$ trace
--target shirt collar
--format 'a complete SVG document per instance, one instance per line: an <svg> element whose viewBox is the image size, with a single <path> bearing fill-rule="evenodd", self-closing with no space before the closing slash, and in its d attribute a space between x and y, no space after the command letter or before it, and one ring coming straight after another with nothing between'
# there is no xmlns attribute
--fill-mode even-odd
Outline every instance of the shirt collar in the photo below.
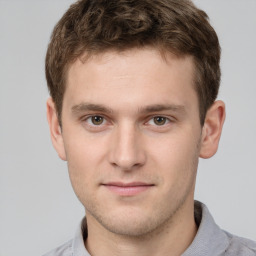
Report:
<svg viewBox="0 0 256 256"><path fill-rule="evenodd" d="M75 237L73 240L72 247L72 252L73 252L72 256L90 256L90 255L86 249L84 243L84 242L87 237L87 228L86 217L84 217L80 224L80 225L76 232Z"/></svg>
<svg viewBox="0 0 256 256"><path fill-rule="evenodd" d="M193 256L191 255L204 256L221 255L225 251L229 245L229 240L227 236L216 224L207 207L201 202L195 201L195 219L196 223L199 223L199 227L196 235L192 243L182 255L183 256Z"/></svg>
<svg viewBox="0 0 256 256"><path fill-rule="evenodd" d="M227 236L216 224L207 207L202 203L198 201L195 201L195 221L199 227L196 235L192 243L182 255L183 256L195 256L193 255L202 256L208 255L206 256L220 255L226 250L229 245L229 240ZM73 256L90 256L86 249L84 245L84 241L87 236L87 229L86 218L84 217L79 227L73 240L72 246L73 252Z"/></svg>

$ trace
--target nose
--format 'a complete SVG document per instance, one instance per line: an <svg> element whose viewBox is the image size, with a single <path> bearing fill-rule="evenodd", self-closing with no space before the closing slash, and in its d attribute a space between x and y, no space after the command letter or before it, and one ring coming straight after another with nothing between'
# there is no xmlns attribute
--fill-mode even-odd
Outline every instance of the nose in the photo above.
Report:
<svg viewBox="0 0 256 256"><path fill-rule="evenodd" d="M143 147L142 139L142 135L135 125L129 124L123 124L116 128L112 135L109 156L109 160L112 165L119 168L120 170L127 171L131 171L135 169L144 165L146 160L146 156Z"/></svg>

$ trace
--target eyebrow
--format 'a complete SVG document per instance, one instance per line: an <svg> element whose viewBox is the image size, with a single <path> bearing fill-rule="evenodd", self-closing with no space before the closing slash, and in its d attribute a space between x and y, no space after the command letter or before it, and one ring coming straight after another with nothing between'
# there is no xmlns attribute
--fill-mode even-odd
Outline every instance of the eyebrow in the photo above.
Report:
<svg viewBox="0 0 256 256"><path fill-rule="evenodd" d="M181 105L171 104L157 104L155 105L151 105L141 108L139 112L146 113L157 112L166 111L181 112L185 112L185 106Z"/></svg>
<svg viewBox="0 0 256 256"><path fill-rule="evenodd" d="M108 108L103 105L99 104L85 103L80 103L82 104L74 105L71 109L73 114L78 114L82 112L91 111L103 112L108 113L112 113L113 111L109 108Z"/></svg>
<svg viewBox="0 0 256 256"><path fill-rule="evenodd" d="M181 105L171 104L154 104L156 105L151 105L143 107L140 107L138 110L139 113L147 114L148 113L166 111L171 111L176 112L185 113L185 106ZM105 106L101 104L85 103L80 103L82 104L74 105L71 109L73 114L77 115L83 112L89 111L93 111L100 112L109 113L109 114L114 112L112 109Z"/></svg>

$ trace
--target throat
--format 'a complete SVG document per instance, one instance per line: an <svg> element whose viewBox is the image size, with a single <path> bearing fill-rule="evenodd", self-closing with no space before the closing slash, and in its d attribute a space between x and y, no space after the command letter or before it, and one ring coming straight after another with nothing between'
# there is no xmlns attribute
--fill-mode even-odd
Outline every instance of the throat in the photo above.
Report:
<svg viewBox="0 0 256 256"><path fill-rule="evenodd" d="M101 232L99 233L96 226L101 224L90 225L94 223L89 221L88 230L85 230L84 241L85 246L90 255L97 256L107 256L111 255L118 256L129 256L133 255L148 256L170 256L168 255L176 256L180 256L189 246L192 242L197 232L197 226L194 219L194 215L193 213L190 219L185 218L178 221L171 220L163 224L163 226L153 231L142 236L134 236L120 235L110 232L105 229L101 229Z"/></svg>

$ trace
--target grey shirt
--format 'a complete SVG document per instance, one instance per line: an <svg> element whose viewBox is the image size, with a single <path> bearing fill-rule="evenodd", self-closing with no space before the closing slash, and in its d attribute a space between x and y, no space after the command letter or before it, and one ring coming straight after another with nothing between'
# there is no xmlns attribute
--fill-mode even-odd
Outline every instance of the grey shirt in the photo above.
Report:
<svg viewBox="0 0 256 256"><path fill-rule="evenodd" d="M207 207L203 204L195 200L195 220L199 228L195 237L192 243L182 255L183 256L252 256L256 256L256 242L243 238L235 236L227 232L222 230L217 226L212 217ZM44 255L45 256L90 256L84 245L84 239L86 239L87 233L87 228L82 224L87 222L84 219L75 236L73 239L63 245Z"/></svg>

